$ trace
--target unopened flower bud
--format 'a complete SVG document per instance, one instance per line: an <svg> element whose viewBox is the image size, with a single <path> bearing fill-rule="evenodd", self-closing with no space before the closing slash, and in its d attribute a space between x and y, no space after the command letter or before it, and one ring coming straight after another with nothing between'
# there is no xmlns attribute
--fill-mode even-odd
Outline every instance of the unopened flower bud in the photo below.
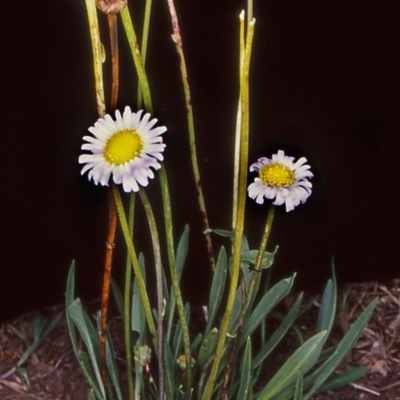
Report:
<svg viewBox="0 0 400 400"><path fill-rule="evenodd" d="M113 13L117 13L121 11L127 4L127 0L96 0L96 4L99 9L104 13L106 14Z"/></svg>
<svg viewBox="0 0 400 400"><path fill-rule="evenodd" d="M178 365L183 371L186 370L187 366L186 365L186 357L183 353L182 355L180 355L176 361ZM195 364L195 361L193 357L191 357L191 367L193 368Z"/></svg>

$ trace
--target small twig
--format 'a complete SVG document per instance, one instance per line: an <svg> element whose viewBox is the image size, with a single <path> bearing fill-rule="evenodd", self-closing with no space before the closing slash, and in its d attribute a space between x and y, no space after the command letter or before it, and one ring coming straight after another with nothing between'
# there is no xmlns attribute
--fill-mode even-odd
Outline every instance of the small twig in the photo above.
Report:
<svg viewBox="0 0 400 400"><path fill-rule="evenodd" d="M394 387L400 385L400 380L378 389L376 390L381 391L383 391Z"/></svg>
<svg viewBox="0 0 400 400"><path fill-rule="evenodd" d="M350 385L359 390L361 390L371 394L375 396L380 397L380 393L374 390L370 389L367 387L360 385L361 384L350 383Z"/></svg>

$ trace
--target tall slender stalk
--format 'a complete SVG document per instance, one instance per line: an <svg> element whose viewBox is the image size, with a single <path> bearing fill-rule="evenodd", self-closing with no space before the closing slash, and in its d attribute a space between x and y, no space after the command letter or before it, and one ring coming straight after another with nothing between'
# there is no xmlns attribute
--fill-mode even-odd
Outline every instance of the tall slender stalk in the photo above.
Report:
<svg viewBox="0 0 400 400"><path fill-rule="evenodd" d="M95 85L96 101L98 112L99 117L103 117L105 114L105 104L104 91L103 76L102 65L103 61L102 52L102 47L100 37L97 15L97 11L94 0L85 0L86 6L91 40L93 57L94 77Z"/></svg>
<svg viewBox="0 0 400 400"><path fill-rule="evenodd" d="M173 237L174 237L173 229L172 214L168 182L165 168L162 168L159 172L160 176L163 204L167 242L167 249L172 285L175 297L177 308L179 318L182 330L185 358L187 360L191 360L190 337L188 324L185 313L183 301L178 278L176 263ZM191 387L192 377L192 368L191 361L186 361L186 385L185 389L189 391Z"/></svg>
<svg viewBox="0 0 400 400"><path fill-rule="evenodd" d="M177 304L178 313L182 329L185 355L191 361L190 342L189 330L184 311L184 307L177 276L174 249L174 240L172 218L172 213L167 176L165 166L163 166L159 172L160 181L163 201L163 208L164 212L168 257L172 283ZM150 89L136 37L131 17L126 7L121 13L124 28L127 36L131 51L133 60L137 71L139 82L143 95L144 102L146 110L153 114L152 103ZM187 363L187 375L188 389L191 381L191 362Z"/></svg>
<svg viewBox="0 0 400 400"><path fill-rule="evenodd" d="M112 188L116 206L121 227L129 256L132 262L133 269L138 283L139 290L143 304L146 319L155 350L158 358L158 343L156 330L146 289L145 284L133 243L124 209L118 188L112 183Z"/></svg>
<svg viewBox="0 0 400 400"><path fill-rule="evenodd" d="M256 287L258 287L261 275L261 265L263 257L270 234L275 213L275 206L271 204L269 209L265 226L262 238L258 252L255 264L253 273L251 277L248 290L245 301L243 305L237 321L235 325L232 330L234 333L241 324L245 314L248 308L256 293L254 293Z"/></svg>
<svg viewBox="0 0 400 400"><path fill-rule="evenodd" d="M127 257L126 264L124 296L124 325L125 347L127 367L128 374L127 375L128 383L129 399L132 399L134 396L134 388L132 376L133 365L132 362L131 331L131 312L130 314L132 295L131 297L132 261L128 252ZM135 193L131 193L130 198L129 205L128 224L128 228L132 238L133 236L134 212L135 204Z"/></svg>
<svg viewBox="0 0 400 400"><path fill-rule="evenodd" d="M112 263L116 226L116 210L111 191L109 191L109 201L110 215L108 235L107 234L105 265L104 271L101 304L100 343L101 363L102 379L106 388L108 384L106 358L106 327L107 323ZM102 65L103 61L100 35L98 23L96 6L94 0L86 0L86 4L93 55L93 61L95 84L96 100L99 118L105 116L105 106L104 89ZM116 98L118 90L118 50L114 35L116 34L115 15L109 17L111 41L113 45L112 51L113 57L113 75L112 104L116 102ZM115 68L115 62L117 63Z"/></svg>
<svg viewBox="0 0 400 400"><path fill-rule="evenodd" d="M149 113L153 114L153 107L151 97L150 88L146 73L144 67L139 46L131 17L127 6L120 12L123 25L128 41L132 56L136 71L138 76L139 84L141 88L143 96L145 108Z"/></svg>
<svg viewBox="0 0 400 400"><path fill-rule="evenodd" d="M191 95L188 75L184 53L178 18L173 0L167 0L171 17L173 29L173 33L172 37L175 44L180 64L181 76L183 85L186 104L191 159L195 183L198 195L199 205L203 221L204 230L209 230L209 223L200 175L198 164L193 112ZM213 271L215 271L215 261L213 248L210 233L205 234L209 262Z"/></svg>
<svg viewBox="0 0 400 400"><path fill-rule="evenodd" d="M164 400L164 374L163 351L163 275L162 273L163 269L161 257L161 251L159 237L155 219L150 202L144 189L140 189L139 193L144 207L151 234L153 251L154 253L156 277L157 299L157 323L158 345L158 357L159 379L159 398Z"/></svg>
<svg viewBox="0 0 400 400"><path fill-rule="evenodd" d="M115 110L117 102L118 97L119 85L119 57L118 36L117 21L117 17L115 13L107 13L107 18L109 29L111 52L112 74L112 80L111 97L110 106L111 110Z"/></svg>
<svg viewBox="0 0 400 400"><path fill-rule="evenodd" d="M141 51L143 67L145 66L146 56L147 54L148 40L150 24L150 20L152 4L152 0L146 0L144 18L142 36L141 47ZM140 84L138 87L137 104L139 110L142 106L141 105L143 100L142 99L142 89Z"/></svg>
<svg viewBox="0 0 400 400"><path fill-rule="evenodd" d="M230 285L229 290L227 304L223 320L221 326L214 361L212 365L203 400L210 400L213 392L219 365L222 356L233 308L240 270L240 260L244 223L246 195L248 160L249 115L249 71L252 42L254 31L255 20L253 19L247 28L246 41L244 37L244 10L240 15L240 48L245 53L239 58L244 61L240 66L240 87L241 109L241 128L239 172L238 179L237 216L235 233L233 251L233 261Z"/></svg>

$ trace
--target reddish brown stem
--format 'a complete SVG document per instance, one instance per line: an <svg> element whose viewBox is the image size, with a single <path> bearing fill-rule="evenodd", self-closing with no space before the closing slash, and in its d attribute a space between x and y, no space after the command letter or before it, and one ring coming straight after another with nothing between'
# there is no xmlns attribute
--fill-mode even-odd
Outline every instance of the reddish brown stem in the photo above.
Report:
<svg viewBox="0 0 400 400"><path fill-rule="evenodd" d="M101 362L101 369L103 382L105 387L108 387L106 356L106 333L111 276L113 251L115 246L114 242L115 236L117 216L115 203L111 187L109 190L109 196L110 218L108 235L106 245L106 257L103 281L102 297L101 302L101 323L100 340ZM110 13L106 15L108 20L111 47L112 61L112 79L111 102L111 109L115 111L118 97L119 79L119 56L118 45L117 22L117 18L115 13Z"/></svg>
<svg viewBox="0 0 400 400"><path fill-rule="evenodd" d="M111 109L115 111L117 102L119 85L119 60L118 41L117 18L116 13L108 13L107 16L109 29L111 50L112 70L112 78L111 101Z"/></svg>
<svg viewBox="0 0 400 400"><path fill-rule="evenodd" d="M116 227L117 215L113 195L111 187L109 190L109 197L110 215L109 228L106 245L106 256L101 303L101 328L100 337L101 359L101 364L103 383L106 388L108 384L106 361L106 328L107 324L108 308L110 289L112 262L113 251L115 247L115 242L114 244Z"/></svg>

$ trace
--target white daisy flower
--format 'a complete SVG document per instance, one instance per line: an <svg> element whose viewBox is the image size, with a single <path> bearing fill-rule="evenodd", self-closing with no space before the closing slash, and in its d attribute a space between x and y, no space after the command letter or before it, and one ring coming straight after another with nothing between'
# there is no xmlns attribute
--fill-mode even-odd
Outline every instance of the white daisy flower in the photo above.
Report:
<svg viewBox="0 0 400 400"><path fill-rule="evenodd" d="M306 164L307 159L303 157L294 163L294 157L285 156L284 151L279 150L278 153L273 155L271 160L265 157L261 158L255 163L251 165L250 172L258 172L259 176L248 186L248 195L259 204L263 204L264 197L271 200L275 199L273 205L281 205L285 203L287 213L291 211L297 206L307 200L311 193L312 185L308 179L313 177L310 166Z"/></svg>
<svg viewBox="0 0 400 400"><path fill-rule="evenodd" d="M82 150L89 150L93 154L84 154L79 157L79 164L85 164L81 172L82 176L87 170L89 180L93 179L93 183L108 186L111 173L113 177L113 181L117 184L122 184L125 192L138 191L140 186L148 186L148 180L154 178L153 169L158 171L161 167L159 161L163 161L163 153L165 146L160 135L167 130L165 126L153 128L158 119L150 119L151 115L147 113L142 117L143 110L133 113L127 105L122 116L118 109L115 113L116 118L115 122L108 114L98 120L89 130L94 136L84 136L83 140L88 142L82 145Z"/></svg>

